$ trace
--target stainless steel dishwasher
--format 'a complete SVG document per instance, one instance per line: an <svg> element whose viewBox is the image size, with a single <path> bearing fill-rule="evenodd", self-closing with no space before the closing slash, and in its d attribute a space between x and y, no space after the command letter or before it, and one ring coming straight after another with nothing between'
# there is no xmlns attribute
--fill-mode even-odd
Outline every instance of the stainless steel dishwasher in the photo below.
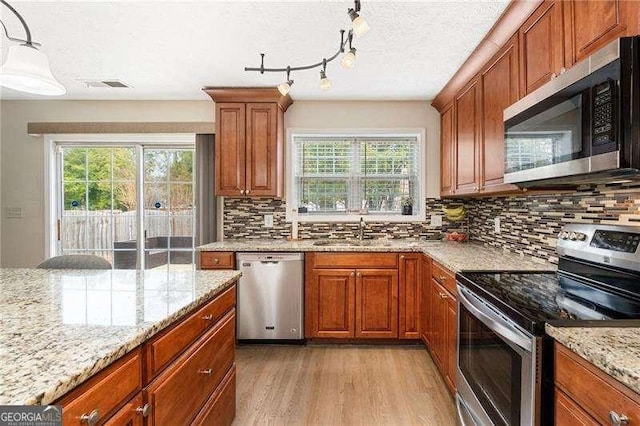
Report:
<svg viewBox="0 0 640 426"><path fill-rule="evenodd" d="M238 284L237 319L237 340L303 340L303 299L304 277L304 253L238 253L236 257L237 269L243 272Z"/></svg>

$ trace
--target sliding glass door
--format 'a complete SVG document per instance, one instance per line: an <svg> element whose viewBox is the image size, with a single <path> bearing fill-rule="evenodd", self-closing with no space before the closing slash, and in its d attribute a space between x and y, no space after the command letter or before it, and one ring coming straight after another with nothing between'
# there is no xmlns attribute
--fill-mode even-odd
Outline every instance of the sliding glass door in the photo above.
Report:
<svg viewBox="0 0 640 426"><path fill-rule="evenodd" d="M137 144L99 146L73 143L57 145L58 231L58 254L84 253L97 255L108 259L116 269L153 268L192 268L194 263L195 209L194 186L194 148L190 146L148 146Z"/></svg>

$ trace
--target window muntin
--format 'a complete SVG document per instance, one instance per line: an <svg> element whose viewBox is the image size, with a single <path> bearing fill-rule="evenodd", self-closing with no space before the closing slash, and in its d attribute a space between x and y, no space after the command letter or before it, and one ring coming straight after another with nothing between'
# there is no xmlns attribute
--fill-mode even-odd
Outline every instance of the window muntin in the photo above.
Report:
<svg viewBox="0 0 640 426"><path fill-rule="evenodd" d="M294 136L293 187L294 201L297 207L306 207L309 214L345 214L351 211L367 210L369 214L379 214L401 215L403 201L409 198L415 200L420 198L419 159L420 148L417 136L392 137L388 136L374 137ZM413 202L413 215L418 215L420 207L419 203Z"/></svg>

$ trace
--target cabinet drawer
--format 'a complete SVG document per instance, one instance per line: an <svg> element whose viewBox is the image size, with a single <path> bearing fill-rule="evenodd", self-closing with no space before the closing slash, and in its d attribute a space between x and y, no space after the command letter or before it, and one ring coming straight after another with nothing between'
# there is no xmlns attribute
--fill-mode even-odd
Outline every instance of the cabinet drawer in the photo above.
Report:
<svg viewBox="0 0 640 426"><path fill-rule="evenodd" d="M596 422L570 398L556 387L554 396L555 402L555 425L561 426L568 425L596 426L599 424Z"/></svg>
<svg viewBox="0 0 640 426"><path fill-rule="evenodd" d="M236 290L234 285L219 295L213 300L186 319L160 336L154 338L145 345L146 355L146 382L151 380L176 357L235 305L236 297Z"/></svg>
<svg viewBox="0 0 640 426"><path fill-rule="evenodd" d="M144 422L143 410L144 408L142 393L139 393L138 395L126 403L120 410L104 423L104 426L143 426Z"/></svg>
<svg viewBox="0 0 640 426"><path fill-rule="evenodd" d="M200 252L200 269L235 269L235 252Z"/></svg>
<svg viewBox="0 0 640 426"><path fill-rule="evenodd" d="M640 421L640 396L562 345L555 343L555 379L556 385L569 396L585 411L602 424L610 424L609 413L613 411L620 415L625 414L629 419L630 425Z"/></svg>
<svg viewBox="0 0 640 426"><path fill-rule="evenodd" d="M376 268L398 268L398 257L396 253L329 253L321 252L314 255L314 268L365 268L369 267Z"/></svg>
<svg viewBox="0 0 640 426"><path fill-rule="evenodd" d="M95 411L98 415L98 422L101 423L124 403L142 389L142 367L140 350L135 350L134 352L117 361L68 395L64 397L57 403L63 406L63 424L68 425L82 425L81 416L90 414Z"/></svg>
<svg viewBox="0 0 640 426"><path fill-rule="evenodd" d="M457 293L456 288L456 284L455 275L447 269L441 265L434 261L432 263L432 278L450 292L454 297Z"/></svg>
<svg viewBox="0 0 640 426"><path fill-rule="evenodd" d="M193 349L181 356L172 366L157 377L146 389L150 411L149 424L158 426L165 425L176 425L188 424L201 409L205 402L216 388L234 362L235 350L235 310L231 310L213 329L209 331L195 344Z"/></svg>
<svg viewBox="0 0 640 426"><path fill-rule="evenodd" d="M215 425L226 426L231 425L235 417L236 407L236 368L234 364L229 371L218 388L205 404L205 406L192 423L195 426L206 426Z"/></svg>

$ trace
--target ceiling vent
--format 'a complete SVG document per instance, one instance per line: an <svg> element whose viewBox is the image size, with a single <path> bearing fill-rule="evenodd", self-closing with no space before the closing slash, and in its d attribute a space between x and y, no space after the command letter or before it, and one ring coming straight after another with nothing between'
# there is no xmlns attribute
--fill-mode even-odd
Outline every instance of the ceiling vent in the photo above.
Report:
<svg viewBox="0 0 640 426"><path fill-rule="evenodd" d="M88 87L97 88L130 88L131 86L119 80L106 80L84 79L78 79L78 81L84 84Z"/></svg>

